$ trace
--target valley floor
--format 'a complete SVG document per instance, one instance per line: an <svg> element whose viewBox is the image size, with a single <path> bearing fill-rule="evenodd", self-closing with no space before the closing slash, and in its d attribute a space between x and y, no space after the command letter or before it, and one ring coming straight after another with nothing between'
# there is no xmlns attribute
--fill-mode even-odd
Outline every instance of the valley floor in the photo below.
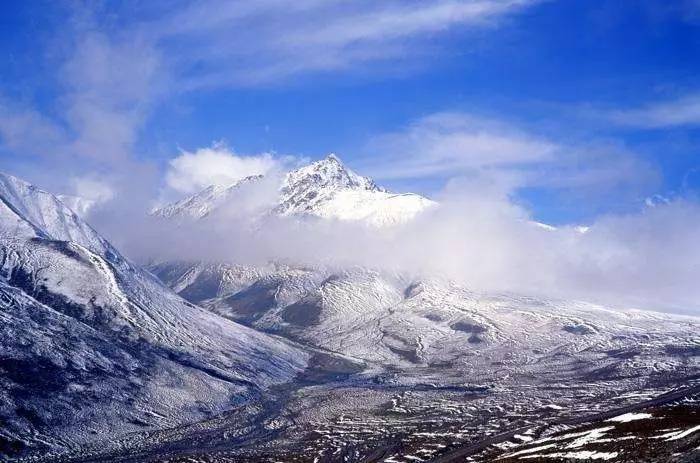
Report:
<svg viewBox="0 0 700 463"><path fill-rule="evenodd" d="M535 462L594 461L631 462L697 462L700 455L700 377L664 374L642 378L593 378L589 381L546 383L533 378L505 378L492 384L465 384L457 373L451 379L444 369L415 371L412 379L405 372L363 373L358 364L338 356L318 353L307 371L292 383L272 390L268 395L215 418L180 428L131 434L116 441L108 439L70 453L31 460L47 462L249 462L378 462L397 463L471 461Z"/></svg>

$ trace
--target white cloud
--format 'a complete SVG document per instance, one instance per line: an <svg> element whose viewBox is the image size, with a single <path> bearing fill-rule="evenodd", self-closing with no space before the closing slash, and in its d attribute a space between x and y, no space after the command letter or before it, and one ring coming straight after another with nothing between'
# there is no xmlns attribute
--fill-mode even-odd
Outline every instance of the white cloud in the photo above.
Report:
<svg viewBox="0 0 700 463"><path fill-rule="evenodd" d="M503 1L483 0L481 1L448 1L389 3L383 6L371 7L366 6L356 9L352 14L327 23L308 34L294 36L295 44L312 44L321 46L344 46L361 41L368 43L373 42L381 42L398 38L404 38L424 33L446 31L455 26L483 24L534 2L521 0L507 0Z"/></svg>
<svg viewBox="0 0 700 463"><path fill-rule="evenodd" d="M265 174L279 166L280 161L268 152L256 155L238 155L221 143L218 143L209 148L200 148L193 152L182 151L180 155L172 159L169 163L165 178L167 186L178 193L190 194L195 193L211 185L230 185L236 181L249 176Z"/></svg>
<svg viewBox="0 0 700 463"><path fill-rule="evenodd" d="M57 196L60 200L80 216L86 219L91 219L90 215L96 209L115 198L116 193L114 188L104 179L99 178L96 174L92 176L78 177L71 179L72 194L67 195L63 194Z"/></svg>
<svg viewBox="0 0 700 463"><path fill-rule="evenodd" d="M75 197L76 196L99 203L105 202L114 198L115 194L114 188L108 183L100 179L92 177L80 177L72 179Z"/></svg>
<svg viewBox="0 0 700 463"><path fill-rule="evenodd" d="M671 101L664 101L651 104L639 108L622 110L616 110L608 112L608 118L617 124L635 127L646 128L660 128L690 126L700 126L700 93L693 93Z"/></svg>
<svg viewBox="0 0 700 463"><path fill-rule="evenodd" d="M411 178L437 176L453 176L475 171L492 168L501 168L545 162L552 159L560 148L556 143L525 133L505 124L463 113L439 113L420 119L402 131L379 136L370 142L369 150L373 153L373 158L367 161L367 168L382 178Z"/></svg>
<svg viewBox="0 0 700 463"><path fill-rule="evenodd" d="M428 210L409 223L395 228L379 229L352 222L295 220L291 217L259 216L259 209L246 207L246 202L258 202L259 190L253 197L239 196L231 204L237 214L211 215L205 220L175 226L159 220L152 224L157 231L136 233L134 242L144 258L155 257L159 259L223 261L246 264L261 264L278 261L301 265L319 265L343 269L357 265L403 275L413 279L444 277L477 291L497 292L508 291L523 295L577 299L606 304L614 308L632 307L700 314L700 288L697 284L700 256L696 244L700 238L700 207L695 203L678 200L625 215L610 215L595 221L582 232L582 227L564 226L553 229L533 224L528 210L497 192L475 188L473 184L454 181L439 195L440 206ZM276 193L275 185L269 184L271 193Z"/></svg>
<svg viewBox="0 0 700 463"><path fill-rule="evenodd" d="M469 180L481 189L501 190L501 194L510 194L527 187L562 190L590 197L610 194L617 189L617 199L627 196L637 196L656 184L658 180L658 171L624 147L608 142L560 140L522 129L512 124L464 113L451 112L430 115L410 124L403 130L375 137L365 149L369 153L360 164L361 169L380 179L448 179L458 177Z"/></svg>
<svg viewBox="0 0 700 463"><path fill-rule="evenodd" d="M289 3L276 0L250 2L210 0L196 3L174 14L164 13L162 20L141 25L159 44L178 43L179 56L170 64L182 75L186 88L205 86L265 84L308 72L346 70L391 60L394 67L398 61L409 59L415 64L429 56L421 52L427 43L435 45L435 39L453 30L469 30L497 24L499 20L539 2L539 0L437 0L429 2L410 0L380 2L365 0L351 2L307 0ZM197 72L190 72L192 58L196 58Z"/></svg>

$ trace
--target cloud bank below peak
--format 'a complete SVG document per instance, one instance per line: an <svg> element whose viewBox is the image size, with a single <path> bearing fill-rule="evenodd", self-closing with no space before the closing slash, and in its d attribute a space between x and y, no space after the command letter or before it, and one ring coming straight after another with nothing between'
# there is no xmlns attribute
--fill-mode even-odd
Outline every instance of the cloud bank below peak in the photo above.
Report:
<svg viewBox="0 0 700 463"><path fill-rule="evenodd" d="M145 259L226 262L247 265L263 265L272 261L299 266L322 266L341 271L356 266L399 274L416 279L445 278L471 289L488 293L509 292L523 295L585 300L618 308L639 308L690 314L699 314L700 291L696 283L700 254L696 251L700 221L700 209L696 203L675 199L632 213L603 216L590 223L583 233L577 226L544 227L533 222L530 211L497 191L475 188L473 183L453 180L436 198L439 206L427 208L399 226L378 228L359 221L327 220L303 220L296 216L260 215L255 202L277 191L278 183L260 184L258 189L243 192L218 214L207 215L205 219L173 223L165 221L143 222L141 227L131 227L120 235L128 250Z"/></svg>

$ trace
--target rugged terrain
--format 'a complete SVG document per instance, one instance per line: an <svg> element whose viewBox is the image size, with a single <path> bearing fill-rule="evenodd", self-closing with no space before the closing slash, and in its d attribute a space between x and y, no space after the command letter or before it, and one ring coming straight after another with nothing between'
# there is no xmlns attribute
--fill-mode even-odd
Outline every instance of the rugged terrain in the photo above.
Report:
<svg viewBox="0 0 700 463"><path fill-rule="evenodd" d="M55 197L13 177L0 175L0 329L0 421L0 451L7 455L29 453L50 454L68 451L107 433L115 437L129 432L173 426L204 419L257 397L264 388L288 380L304 368L308 355L298 349L222 318L185 301L127 259Z"/></svg>
<svg viewBox="0 0 700 463"><path fill-rule="evenodd" d="M437 277L419 277L373 268L306 265L275 261L252 266L230 261L156 261L146 271L131 263L56 198L8 175L0 183L1 276L0 281L2 418L0 453L22 461L309 461L385 461L389 463L427 461L698 461L700 377L699 319L635 310L618 310L578 301L478 292ZM254 212L259 225L268 217L352 221L372 227L396 227L438 204L417 195L391 193L345 168L337 157L333 156L285 174ZM228 186L213 186L196 195L154 211L154 216L178 228L186 221L203 224L235 209L248 187L271 179L250 177Z"/></svg>

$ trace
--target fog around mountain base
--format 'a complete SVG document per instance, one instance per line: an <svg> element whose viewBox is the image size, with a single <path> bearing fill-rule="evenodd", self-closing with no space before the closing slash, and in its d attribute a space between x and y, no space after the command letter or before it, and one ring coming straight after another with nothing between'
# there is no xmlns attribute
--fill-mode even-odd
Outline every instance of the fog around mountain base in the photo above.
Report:
<svg viewBox="0 0 700 463"><path fill-rule="evenodd" d="M436 199L441 205L425 211L406 224L380 228L357 222L318 219L310 217L281 217L265 213L276 193L278 183L272 174L268 180L248 185L237 195L236 200L201 220L173 222L148 216L142 212L129 214L131 223L115 222L108 207L96 212L92 218L99 228L107 228L111 238L131 255L143 261L193 260L259 265L275 260L299 266L322 266L340 269L355 266L405 274L413 278L440 277L449 279L476 291L505 292L591 301L617 308L637 308L700 315L700 288L696 285L700 255L697 245L700 226L700 208L696 203L680 200L655 205L633 214L603 216L585 228L579 226L547 227L532 221L528 210L509 199L508 192L463 181L452 181Z"/></svg>

